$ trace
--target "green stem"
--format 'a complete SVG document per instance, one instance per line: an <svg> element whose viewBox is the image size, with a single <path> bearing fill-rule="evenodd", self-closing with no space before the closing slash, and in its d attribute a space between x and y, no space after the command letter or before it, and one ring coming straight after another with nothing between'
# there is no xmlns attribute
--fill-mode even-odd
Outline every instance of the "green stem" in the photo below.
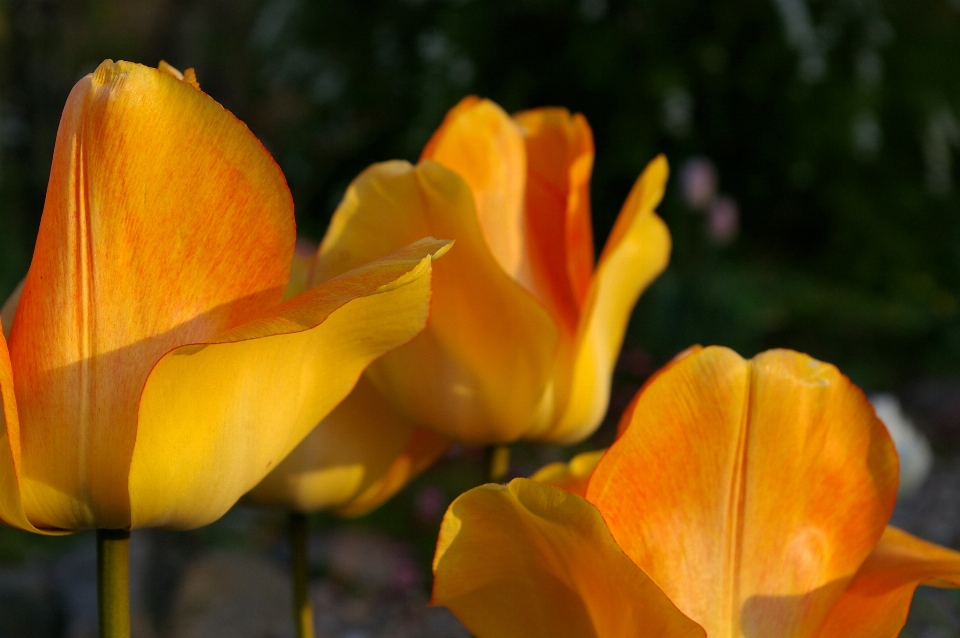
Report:
<svg viewBox="0 0 960 638"><path fill-rule="evenodd" d="M485 481L489 483L501 483L505 481L509 470L510 456L510 446L505 444L487 446L485 458Z"/></svg>
<svg viewBox="0 0 960 638"><path fill-rule="evenodd" d="M290 512L289 519L289 539L291 555L291 569L293 585L294 620L297 638L314 638L313 611L309 596L307 537L307 515L299 512Z"/></svg>
<svg viewBox="0 0 960 638"><path fill-rule="evenodd" d="M100 638L130 638L129 587L129 531L97 529L97 569L99 634Z"/></svg>

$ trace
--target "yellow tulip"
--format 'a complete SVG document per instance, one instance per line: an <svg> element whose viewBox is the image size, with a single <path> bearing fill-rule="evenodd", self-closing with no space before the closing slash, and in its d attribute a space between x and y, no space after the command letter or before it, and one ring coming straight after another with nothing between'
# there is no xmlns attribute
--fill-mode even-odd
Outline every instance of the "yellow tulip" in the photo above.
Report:
<svg viewBox="0 0 960 638"><path fill-rule="evenodd" d="M893 443L861 391L832 366L791 351L768 351L747 362L725 347L689 350L650 381L625 413L619 438L606 453L578 457L567 467L547 466L531 480L518 478L506 486L486 485L465 493L451 505L443 521L434 562L434 603L449 607L478 638L694 636L717 638L895 638L904 624L914 590L919 584L960 587L960 553L923 541L887 524L896 497L898 464Z"/></svg>
<svg viewBox="0 0 960 638"><path fill-rule="evenodd" d="M589 202L589 181L593 158L592 134L584 118L561 109L536 109L511 118L492 102L469 97L455 107L427 145L418 166L396 161L371 166L350 185L312 264L302 257L295 268L304 287L316 285L425 234L455 238L458 248L436 266L431 316L426 330L412 342L376 362L347 399L247 497L251 502L306 512L328 509L343 515L358 515L373 510L439 457L454 439L477 444L508 442L522 438L570 443L590 435L605 415L613 366L637 296L666 265L670 247L669 231L653 210L662 197L667 174L666 160L654 159L630 194L595 269Z"/></svg>
<svg viewBox="0 0 960 638"><path fill-rule="evenodd" d="M366 169L349 187L320 246L313 269L313 282L323 282L363 262L382 256L423 234L453 238L458 248L436 266L431 316L426 330L409 343L376 361L367 372L368 392L383 395L370 419L394 412L391 421L413 424L455 440L473 444L503 443L521 439L570 443L585 438L598 426L606 410L612 371L633 306L641 292L666 267L670 246L669 232L654 211L664 192L668 164L661 156L653 160L634 185L595 268L589 208L589 180L593 159L592 135L584 118L559 108L537 109L510 117L491 101L468 97L452 110L427 145L417 166L395 160Z"/></svg>
<svg viewBox="0 0 960 638"><path fill-rule="evenodd" d="M194 528L217 519L275 466L350 392L368 362L417 334L425 324L429 306L432 257L444 252L448 243L428 239L366 264L282 303L296 240L292 200L280 169L245 125L199 89L193 73L107 61L73 88L63 113L36 248L25 282L4 310L3 318L13 315L9 339L0 339L0 381L3 427L0 431L0 521L32 532L55 533L81 529Z"/></svg>

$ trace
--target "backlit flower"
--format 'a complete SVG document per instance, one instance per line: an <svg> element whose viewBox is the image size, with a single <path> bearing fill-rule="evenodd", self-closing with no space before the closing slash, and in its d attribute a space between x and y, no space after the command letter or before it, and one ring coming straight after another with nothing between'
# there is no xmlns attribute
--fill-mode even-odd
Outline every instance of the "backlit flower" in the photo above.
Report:
<svg viewBox="0 0 960 638"><path fill-rule="evenodd" d="M427 233L456 239L456 249L436 266L431 314L427 329L411 343L382 358L358 384L356 391L250 494L250 501L308 512L327 509L348 515L362 514L379 505L442 454L452 439L484 445L526 439L568 442L586 438L603 419L609 398L610 380L631 311L640 293L666 265L670 247L669 231L653 210L662 197L667 175L666 161L660 156L649 165L632 190L595 267L588 191L594 150L591 131L583 117L558 108L537 109L510 117L492 102L469 97L452 110L427 145L417 166L397 161L371 166L350 185L332 221L304 285L315 285Z"/></svg>
<svg viewBox="0 0 960 638"><path fill-rule="evenodd" d="M629 195L597 264L594 260L588 187L594 155L592 134L584 118L559 108L535 109L511 117L491 101L469 97L453 108L425 148L418 166L394 161L370 167L348 188L318 252L312 280L320 282L391 251L424 233L456 239L456 249L436 266L431 314L427 329L407 345L384 356L369 369L367 379L399 417L450 438L474 444L504 443L520 439L567 442L583 439L598 426L607 408L611 375L631 311L640 293L666 266L670 247L669 232L654 211L664 192L667 162L660 156L646 168Z"/></svg>
<svg viewBox="0 0 960 638"><path fill-rule="evenodd" d="M431 255L444 251L445 242L427 241L353 271L281 304L295 242L293 204L281 171L247 127L198 88L194 74L107 61L74 86L62 116L37 243L26 281L3 313L14 313L8 340L0 338L0 383L3 423L0 432L0 521L26 530L52 533L86 528L195 527L214 521L271 469L351 390L366 365L385 351L412 338L424 325L429 306Z"/></svg>
<svg viewBox="0 0 960 638"><path fill-rule="evenodd" d="M435 560L434 603L448 606L477 637L595 636L604 638L650 636L707 636L711 638L893 638L901 631L916 585L960 586L960 554L887 526L897 490L897 456L889 436L862 393L832 366L791 351L768 351L747 362L726 348L691 349L652 379L625 412L619 438L605 454L579 457L567 469L553 465L530 480L517 478L507 486L486 485L467 492L451 505L443 522Z"/></svg>

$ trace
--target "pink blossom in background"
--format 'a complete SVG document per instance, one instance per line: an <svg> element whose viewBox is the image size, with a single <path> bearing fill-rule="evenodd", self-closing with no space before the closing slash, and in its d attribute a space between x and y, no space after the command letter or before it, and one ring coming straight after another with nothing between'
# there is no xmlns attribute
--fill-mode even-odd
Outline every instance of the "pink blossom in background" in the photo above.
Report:
<svg viewBox="0 0 960 638"><path fill-rule="evenodd" d="M731 196L721 196L714 201L707 214L707 233L710 240L717 245L723 246L732 243L736 238L739 232L739 211L737 203Z"/></svg>
<svg viewBox="0 0 960 638"><path fill-rule="evenodd" d="M709 158L702 156L696 156L687 160L682 166L680 176L681 193L685 203L693 209L702 211L707 210L716 197L717 185L717 174L713 163Z"/></svg>

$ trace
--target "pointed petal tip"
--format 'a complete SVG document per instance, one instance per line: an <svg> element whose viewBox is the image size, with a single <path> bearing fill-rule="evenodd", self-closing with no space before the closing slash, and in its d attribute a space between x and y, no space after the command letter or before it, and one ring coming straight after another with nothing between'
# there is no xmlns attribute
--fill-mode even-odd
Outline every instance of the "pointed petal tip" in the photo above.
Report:
<svg viewBox="0 0 960 638"><path fill-rule="evenodd" d="M416 263L416 265L402 274L398 278L379 287L378 292L386 292L407 284L423 276L432 270L432 261L445 255L454 242L449 240L438 240L431 237L427 237L413 243L370 264L371 270L379 265L387 265L395 263Z"/></svg>
<svg viewBox="0 0 960 638"><path fill-rule="evenodd" d="M670 170L668 159L664 153L659 153L648 165L658 171L662 171L668 178Z"/></svg>
<svg viewBox="0 0 960 638"><path fill-rule="evenodd" d="M428 236L414 242L394 253L397 258L403 258L407 255L412 256L409 258L418 258L429 257L434 260L439 258L446 254L455 242L455 240L439 239Z"/></svg>

